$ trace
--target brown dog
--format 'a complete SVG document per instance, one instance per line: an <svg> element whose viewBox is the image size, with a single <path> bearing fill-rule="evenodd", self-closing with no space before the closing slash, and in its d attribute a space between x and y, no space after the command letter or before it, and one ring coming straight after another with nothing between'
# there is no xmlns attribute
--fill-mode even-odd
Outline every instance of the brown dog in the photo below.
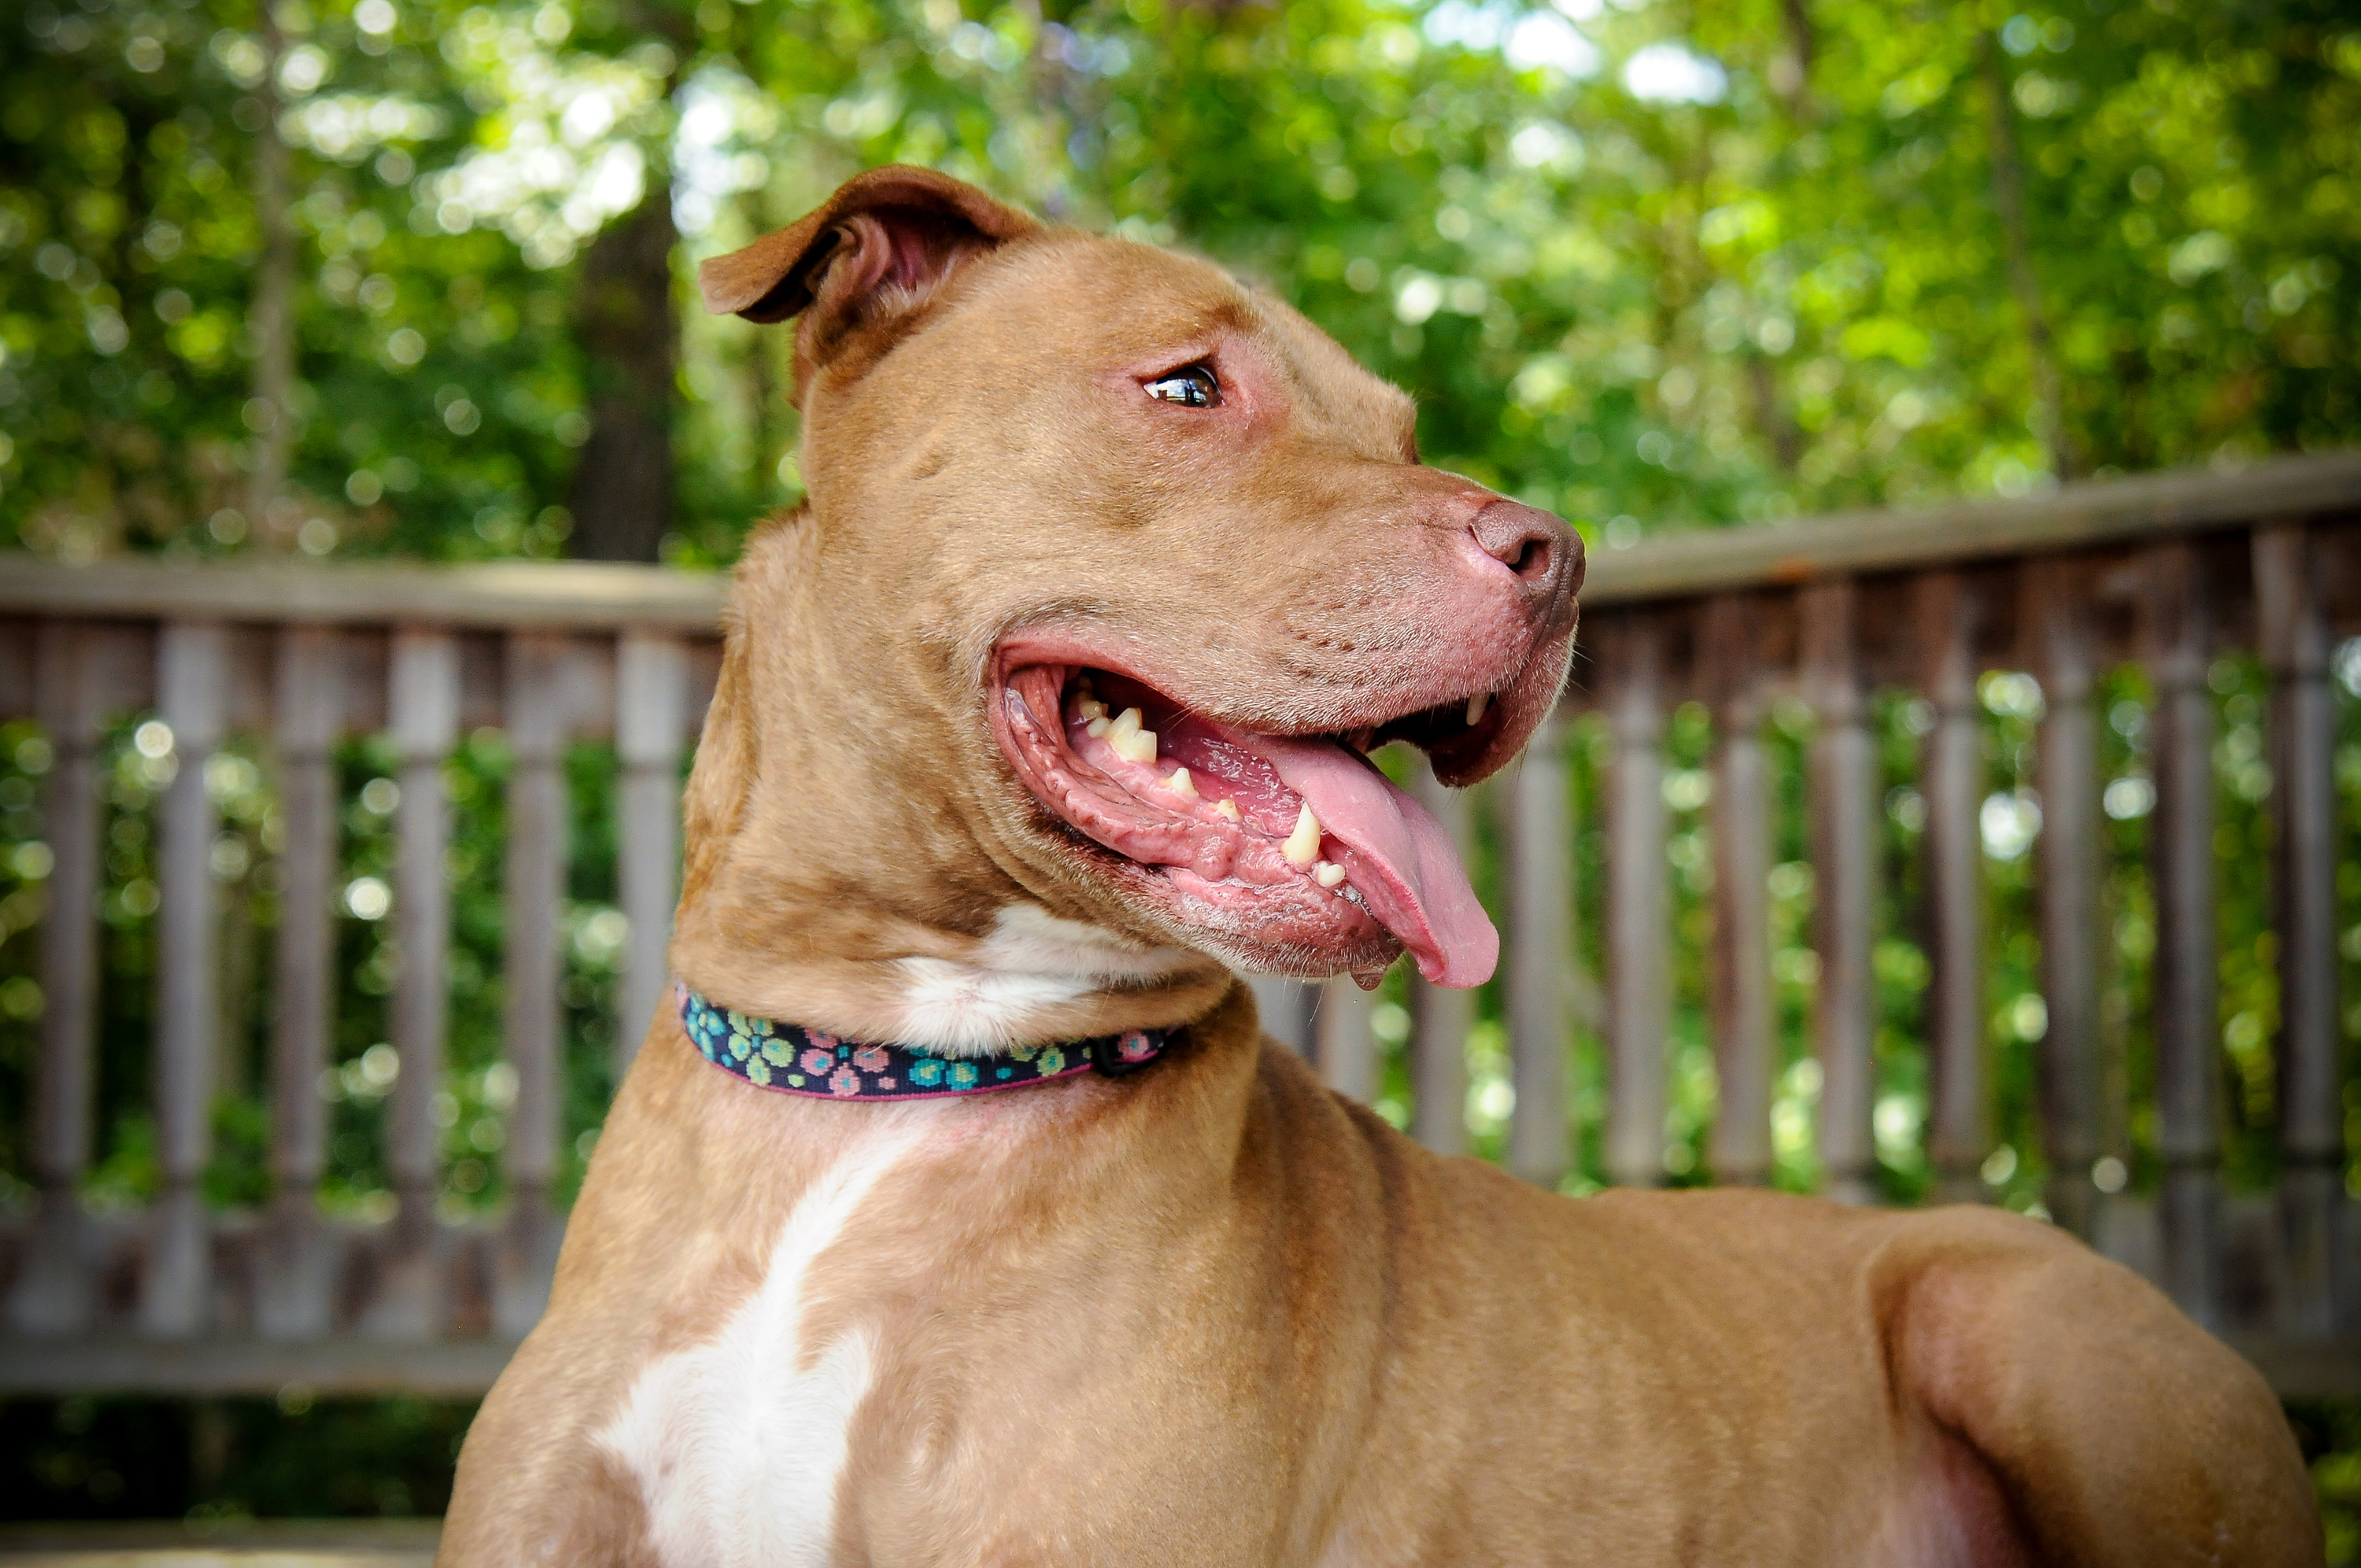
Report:
<svg viewBox="0 0 2361 1568"><path fill-rule="evenodd" d="M2312 1564L2323 1549L2297 1450L2262 1381L2141 1281L2047 1227L1984 1210L1887 1214L1751 1192L1558 1198L1412 1146L1259 1035L1248 992L1225 968L1369 978L1404 949L1442 984L1483 980L1496 944L1440 829L1362 759L1374 743L1408 739L1454 784L1502 766L1557 697L1568 659L1580 551L1561 522L1417 462L1411 406L1295 313L1197 260L1044 226L939 175L881 169L797 225L705 268L708 304L796 328L809 506L755 538L740 570L722 677L695 765L675 968L736 1022L659 1017L614 1107L567 1236L551 1305L468 1434L443 1549L449 1564L1262 1563ZM886 1042L924 1072L1050 1072L1082 1038L1175 1027L1161 1059L971 1096L828 1102L815 1079L752 1083L791 1024L843 1094L888 1085Z"/></svg>

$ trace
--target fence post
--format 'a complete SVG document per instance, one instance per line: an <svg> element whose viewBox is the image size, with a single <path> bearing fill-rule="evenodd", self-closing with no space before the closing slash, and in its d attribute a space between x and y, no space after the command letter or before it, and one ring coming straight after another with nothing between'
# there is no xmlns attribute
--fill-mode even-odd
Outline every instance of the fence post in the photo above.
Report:
<svg viewBox="0 0 2361 1568"><path fill-rule="evenodd" d="M1925 751L1923 791L1928 810L1926 846L1933 948L1928 1025L1932 1058L1932 1126L1929 1153L1937 1173L1937 1195L1944 1201L1973 1201L1984 1195L1978 1175L1989 1144L1984 1078L1983 883L1980 818L1985 779L1977 682L1976 634L1979 606L1960 573L1942 570L1918 578L1914 596L1926 685L1938 718Z"/></svg>
<svg viewBox="0 0 2361 1568"><path fill-rule="evenodd" d="M1663 1179L1667 1090L1664 1056L1669 1022L1670 987L1664 770L1664 628L1654 616L1627 610L1611 614L1599 662L1609 674L1605 705L1616 747L1609 770L1608 929L1609 1034L1612 1065L1606 1155L1609 1179L1625 1186L1653 1186Z"/></svg>
<svg viewBox="0 0 2361 1568"><path fill-rule="evenodd" d="M545 1309L558 1230L549 1204L563 1098L560 989L562 971L558 915L565 886L569 806L563 763L567 728L561 665L567 641L561 636L518 634L508 639L504 724L514 762L508 788L509 830L505 870L504 1041L506 1059L516 1075L516 1092L508 1116L502 1164L511 1192L511 1212L498 1263L493 1305L495 1332L521 1338Z"/></svg>
<svg viewBox="0 0 2361 1568"><path fill-rule="evenodd" d="M616 739L621 777L618 795L618 892L628 934L614 1041L615 1082L620 1084L668 991L667 948L677 893L680 822L680 760L686 732L689 681L687 647L676 637L637 630L625 632L618 645L616 673Z"/></svg>
<svg viewBox="0 0 2361 1568"><path fill-rule="evenodd" d="M84 1230L78 1188L91 1159L98 974L97 930L103 820L97 749L104 710L101 636L72 621L42 622L35 653L36 703L53 753L44 797L44 828L52 855L43 926L40 979L45 1001L33 1091L31 1141L38 1204L10 1304L11 1325L26 1333L58 1334L85 1328L91 1312L91 1286L82 1255Z"/></svg>
<svg viewBox="0 0 2361 1568"><path fill-rule="evenodd" d="M2151 970L2160 1146L2166 1168L2161 1205L2165 1285L2176 1301L2202 1324L2218 1323L2216 1172L2221 1150L2216 1107L2218 938L2215 909L2213 745L2216 725L2208 678L2210 609L2202 564L2192 544L2179 541L2149 552L2144 641L2157 693L2153 762L2158 796L2149 836L2158 935Z"/></svg>
<svg viewBox="0 0 2361 1568"><path fill-rule="evenodd" d="M2275 905L2282 1025L2279 1047L2279 1113L2281 1151L2279 1319L2288 1332L2324 1338L2336 1327L2345 1150L2340 1063L2336 888L2337 844L2334 706L2328 684L2329 630L2319 590L2321 576L2307 529L2300 522L2261 527L2253 543L2261 652L2271 679L2270 725Z"/></svg>
<svg viewBox="0 0 2361 1568"><path fill-rule="evenodd" d="M1878 850L1878 758L1867 724L1867 704L1857 644L1858 587L1850 578L1807 587L1799 599L1801 652L1808 698L1818 720L1808 762L1815 869L1816 939L1820 963L1815 1026L1822 1081L1817 1129L1828 1196L1846 1203L1868 1203L1874 1197L1875 1147L1873 1139L1875 985L1872 967Z"/></svg>
<svg viewBox="0 0 2361 1568"><path fill-rule="evenodd" d="M1529 742L1510 786L1509 862L1509 1028L1515 1098L1506 1160L1510 1172L1541 1187L1555 1189L1570 1164L1565 1076L1576 967L1573 940L1573 869L1565 724L1561 709L1554 707Z"/></svg>
<svg viewBox="0 0 2361 1568"><path fill-rule="evenodd" d="M154 1102L161 1189L151 1209L150 1232L139 1305L140 1329L156 1337L186 1337L205 1324L211 1292L211 1243L199 1185L209 1156L218 1025L215 962L220 905L210 866L217 817L205 781L206 762L224 736L229 673L227 629L214 623L167 622L159 639L159 708L174 739L178 768L159 812L157 864L159 902L156 926L158 969Z"/></svg>
<svg viewBox="0 0 2361 1568"><path fill-rule="evenodd" d="M1774 1043L1770 975L1767 895L1771 835L1768 769L1760 731L1766 716L1761 690L1756 634L1764 608L1752 595L1722 594L1707 603L1700 627L1700 656L1718 733L1713 755L1710 829L1714 864L1711 1008L1718 1084L1718 1108L1708 1144L1708 1162L1717 1182L1754 1186L1768 1181L1773 1159L1770 1122Z"/></svg>
<svg viewBox="0 0 2361 1568"><path fill-rule="evenodd" d="M319 1080L328 1065L335 998L335 910L339 802L333 750L343 723L343 639L326 627L291 626L283 630L277 644L274 735L284 831L276 938L272 1056L272 1169L277 1188L258 1290L257 1324L265 1338L296 1340L319 1337L332 1327L335 1249L317 1215L316 1189L325 1168L326 1109Z"/></svg>
<svg viewBox="0 0 2361 1568"><path fill-rule="evenodd" d="M390 729L401 760L394 894L400 959L390 1011L399 1069L389 1107L387 1163L399 1203L394 1233L388 1240L379 1292L364 1322L369 1334L392 1339L427 1339L439 1331L445 1310L433 1204L440 1169L441 1131L434 1121L435 1098L441 1092L447 1014L449 897L445 867L451 825L443 771L456 740L460 691L457 642L445 631L404 628L394 634L390 672Z"/></svg>
<svg viewBox="0 0 2361 1568"><path fill-rule="evenodd" d="M2047 704L2036 744L2044 821L2038 842L2038 916L2048 1027L2038 1053L2041 1121L2049 1173L2044 1201L2054 1220L2086 1241L2093 1236L2097 1194L2091 1169L2100 1151L2098 1127L2102 841L2094 685L2087 572L2070 561L2032 564L2026 572L2026 619Z"/></svg>
<svg viewBox="0 0 2361 1568"><path fill-rule="evenodd" d="M1334 1091L1365 1105L1376 1101L1378 1087L1378 1058L1372 1028L1374 1000L1349 976L1339 976L1324 983L1314 1012L1316 1061L1323 1080Z"/></svg>
<svg viewBox="0 0 2361 1568"><path fill-rule="evenodd" d="M1411 1134L1420 1143L1440 1154L1457 1155L1466 1153L1467 1036L1473 1014L1473 992L1433 986L1414 973L1410 981L1413 1029L1410 1047L1412 1086ZM1418 799L1445 828L1466 861L1471 850L1469 808L1466 793L1443 787L1422 757L1417 762L1414 788Z"/></svg>

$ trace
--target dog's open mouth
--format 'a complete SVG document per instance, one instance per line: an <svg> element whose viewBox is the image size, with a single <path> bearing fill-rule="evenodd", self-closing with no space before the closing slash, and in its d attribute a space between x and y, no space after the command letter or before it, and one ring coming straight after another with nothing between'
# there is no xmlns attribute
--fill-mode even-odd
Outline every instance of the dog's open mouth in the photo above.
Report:
<svg viewBox="0 0 2361 1568"><path fill-rule="evenodd" d="M1267 966L1312 975L1347 970L1367 985L1405 948L1429 981L1459 988L1482 983L1496 967L1499 940L1468 881L1449 834L1422 805L1378 772L1367 753L1391 740L1407 740L1436 753L1481 748L1501 717L1484 695L1334 736L1246 733L1195 712L1129 674L1076 663L1033 663L1004 671L1002 737L1020 776L1038 799L1072 829L1128 864L1191 926L1262 956Z"/></svg>

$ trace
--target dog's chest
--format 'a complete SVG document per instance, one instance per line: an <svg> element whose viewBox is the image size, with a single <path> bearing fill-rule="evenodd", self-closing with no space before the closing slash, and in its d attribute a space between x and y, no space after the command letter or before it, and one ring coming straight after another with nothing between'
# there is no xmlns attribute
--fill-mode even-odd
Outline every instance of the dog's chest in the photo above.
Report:
<svg viewBox="0 0 2361 1568"><path fill-rule="evenodd" d="M872 1380L875 1343L857 1327L814 1342L806 1291L818 1260L847 1228L880 1179L907 1155L906 1136L859 1149L818 1179L796 1203L773 1246L763 1279L713 1338L653 1361L634 1380L620 1413L596 1440L636 1480L655 1557L668 1568L796 1568L829 1562L835 1497L845 1463L849 1428Z"/></svg>

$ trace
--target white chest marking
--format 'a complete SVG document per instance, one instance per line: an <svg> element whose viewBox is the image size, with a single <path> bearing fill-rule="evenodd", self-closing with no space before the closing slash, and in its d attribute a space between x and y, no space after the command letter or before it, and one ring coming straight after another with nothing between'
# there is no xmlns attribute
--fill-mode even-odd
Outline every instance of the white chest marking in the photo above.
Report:
<svg viewBox="0 0 2361 1568"><path fill-rule="evenodd" d="M1057 918L1035 905L1019 903L1001 909L992 932L977 942L972 963L911 956L895 961L907 979L895 1039L955 1053L985 1054L1025 1040L1038 1013L1109 987L1148 982L1203 959L1179 948L1149 948L1132 944L1102 927Z"/></svg>
<svg viewBox="0 0 2361 1568"><path fill-rule="evenodd" d="M916 1130L907 1127L858 1151L827 1172L798 1200L774 1247L763 1283L710 1342L662 1357L640 1374L619 1417L597 1438L637 1479L656 1557L670 1568L823 1568L830 1560L833 1505L851 1420L871 1382L873 1343L860 1331L830 1342L807 1367L804 1288L813 1262L837 1239L875 1183L907 1152Z"/></svg>

